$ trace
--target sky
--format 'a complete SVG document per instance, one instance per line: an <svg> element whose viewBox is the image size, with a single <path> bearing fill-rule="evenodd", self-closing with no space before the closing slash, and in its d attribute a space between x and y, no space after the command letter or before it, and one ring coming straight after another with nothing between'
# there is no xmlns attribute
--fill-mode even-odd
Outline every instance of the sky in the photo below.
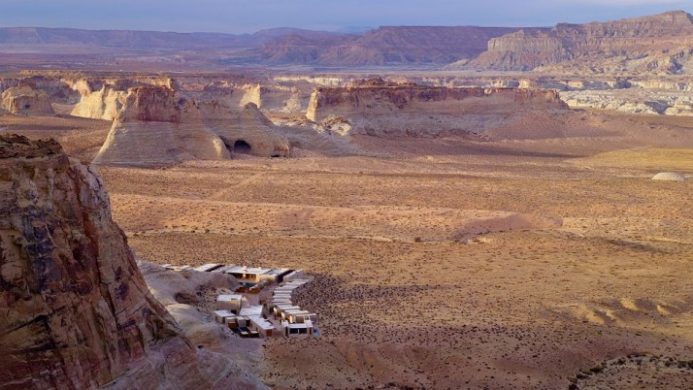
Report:
<svg viewBox="0 0 693 390"><path fill-rule="evenodd" d="M273 27L291 27L335 31L360 31L384 25L469 25L492 26L550 26L560 22L580 23L646 15L672 10L683 10L693 13L693 0L0 0L0 26L7 27L23 26L64 27L95 29L128 29L191 32L214 32L245 33Z"/></svg>

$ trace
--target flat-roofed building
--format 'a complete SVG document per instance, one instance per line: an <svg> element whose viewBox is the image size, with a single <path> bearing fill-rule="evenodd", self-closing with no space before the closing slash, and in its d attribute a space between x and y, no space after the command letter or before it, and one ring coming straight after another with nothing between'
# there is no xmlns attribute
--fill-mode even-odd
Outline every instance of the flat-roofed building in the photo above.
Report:
<svg viewBox="0 0 693 390"><path fill-rule="evenodd" d="M244 316L262 316L263 308L261 305L257 305L253 306L247 307L241 309L239 315Z"/></svg>
<svg viewBox="0 0 693 390"><path fill-rule="evenodd" d="M268 310L273 311L276 307L281 305L286 306L292 306L292 302L289 300L272 300L267 304Z"/></svg>
<svg viewBox="0 0 693 390"><path fill-rule="evenodd" d="M303 279L305 276L303 270L298 269L300 270L295 270L289 273L283 277L284 282L285 281L292 281L298 279Z"/></svg>
<svg viewBox="0 0 693 390"><path fill-rule="evenodd" d="M163 265L163 267L169 270L176 271L182 271L190 269L194 269L189 265L176 265L167 264Z"/></svg>
<svg viewBox="0 0 693 390"><path fill-rule="evenodd" d="M312 335L314 332L314 328L312 322L308 321L304 323L290 323L287 321L282 321L282 330L285 336L290 337L288 336L301 335Z"/></svg>
<svg viewBox="0 0 693 390"><path fill-rule="evenodd" d="M301 323L305 322L309 320L315 322L317 319L317 315L304 310L300 310L290 309L292 310L287 310L283 312L287 320L291 323Z"/></svg>
<svg viewBox="0 0 693 390"><path fill-rule="evenodd" d="M294 311L292 312L302 311L300 307L296 306L291 306L290 308L282 307L279 308L278 312L279 318L280 316L282 320L289 320L290 312Z"/></svg>
<svg viewBox="0 0 693 390"><path fill-rule="evenodd" d="M274 305L271 309L272 314L276 317L280 317L285 318L281 315L287 310L300 310L300 307L291 305L292 304L277 304L279 305Z"/></svg>
<svg viewBox="0 0 693 390"><path fill-rule="evenodd" d="M287 300L291 301L291 297L289 296L284 296L278 295L280 296L275 296L271 297L271 300L274 301L278 301Z"/></svg>
<svg viewBox="0 0 693 390"><path fill-rule="evenodd" d="M235 265L226 265L215 269L212 271L210 272L221 273L227 273L227 271L236 267L238 267Z"/></svg>
<svg viewBox="0 0 693 390"><path fill-rule="evenodd" d="M209 263L194 268L195 271L202 272L212 272L217 269L223 267L223 264Z"/></svg>
<svg viewBox="0 0 693 390"><path fill-rule="evenodd" d="M218 296L216 301L217 309L222 310L228 310L237 313L242 309L243 296L239 294L225 294Z"/></svg>
<svg viewBox="0 0 693 390"><path fill-rule="evenodd" d="M286 268L277 268L275 269L271 269L264 273L265 274L260 275L260 279L265 280L276 283L280 283L283 282L285 276L294 271Z"/></svg>
<svg viewBox="0 0 693 390"><path fill-rule="evenodd" d="M227 273L235 277L240 280L255 282L266 281L268 282L279 283L283 282L286 276L291 274L295 271L285 268L273 268L275 269L256 267L238 266L234 265L221 268L221 272Z"/></svg>
<svg viewBox="0 0 693 390"><path fill-rule="evenodd" d="M236 266L226 269L224 272L231 275L240 280L243 280L255 282L260 282L262 275L263 275L270 271L271 269L240 266Z"/></svg>
<svg viewBox="0 0 693 390"><path fill-rule="evenodd" d="M215 321L220 323L225 324L227 319L233 317L235 317L235 314L227 310L217 310L213 312Z"/></svg>
<svg viewBox="0 0 693 390"><path fill-rule="evenodd" d="M264 337L272 337L275 327L271 322L266 319L262 317L256 316L249 317L251 325L254 328Z"/></svg>

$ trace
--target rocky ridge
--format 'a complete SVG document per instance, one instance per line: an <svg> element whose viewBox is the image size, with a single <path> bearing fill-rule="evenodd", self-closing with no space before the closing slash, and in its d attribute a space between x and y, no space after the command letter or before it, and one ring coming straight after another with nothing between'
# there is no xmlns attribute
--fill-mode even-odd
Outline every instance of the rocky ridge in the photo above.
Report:
<svg viewBox="0 0 693 390"><path fill-rule="evenodd" d="M92 388L109 385L113 388L152 388L172 386L178 388L211 387L216 379L203 375L198 364L196 351L180 333L178 326L162 305L152 297L129 249L124 234L112 220L108 197L99 178L88 167L68 158L55 141L31 141L21 136L1 135L0 140L0 295L3 314L0 318L0 348L3 352L3 364L0 370L0 388Z"/></svg>

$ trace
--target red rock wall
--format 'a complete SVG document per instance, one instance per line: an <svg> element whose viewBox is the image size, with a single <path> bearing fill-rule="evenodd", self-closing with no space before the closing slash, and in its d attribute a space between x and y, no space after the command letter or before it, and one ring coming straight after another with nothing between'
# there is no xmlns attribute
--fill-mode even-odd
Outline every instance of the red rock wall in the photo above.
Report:
<svg viewBox="0 0 693 390"><path fill-rule="evenodd" d="M177 326L166 310L150 294L126 241L125 235L112 220L108 198L100 180L90 169L68 158L54 141L34 142L19 136L0 136L0 362L0 389L51 388L93 388L110 382L145 358L154 349L175 347L171 355L186 363L187 377L204 386L204 381L195 368L195 350L179 335ZM138 375L156 384L161 373L142 374L141 369Z"/></svg>

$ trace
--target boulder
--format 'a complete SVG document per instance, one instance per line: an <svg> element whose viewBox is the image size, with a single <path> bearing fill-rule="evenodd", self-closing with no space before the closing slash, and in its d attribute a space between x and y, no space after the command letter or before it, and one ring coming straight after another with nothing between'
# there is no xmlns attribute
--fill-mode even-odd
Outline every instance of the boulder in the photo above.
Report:
<svg viewBox="0 0 693 390"><path fill-rule="evenodd" d="M651 180L660 181L669 181L682 182L686 180L685 176L681 174L673 172L660 172L653 176Z"/></svg>

